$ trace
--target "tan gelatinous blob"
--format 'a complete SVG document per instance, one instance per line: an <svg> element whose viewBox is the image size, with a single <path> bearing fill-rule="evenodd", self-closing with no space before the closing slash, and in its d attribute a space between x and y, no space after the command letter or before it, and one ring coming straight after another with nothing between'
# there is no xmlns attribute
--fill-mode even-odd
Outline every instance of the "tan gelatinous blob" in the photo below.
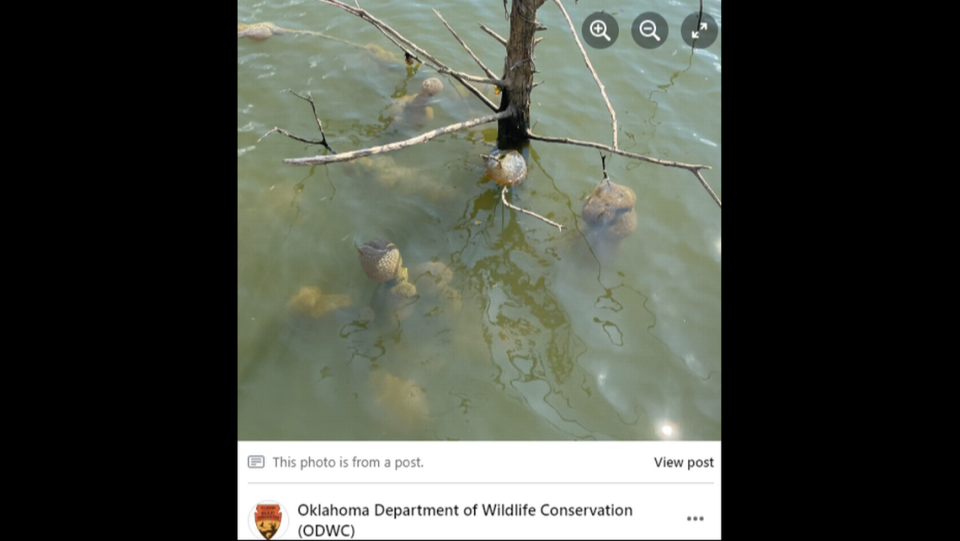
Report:
<svg viewBox="0 0 960 541"><path fill-rule="evenodd" d="M417 294L416 288L408 279L408 270L402 266L402 257L399 251L393 243L383 238L378 237L367 242L358 249L361 266L369 278L382 283L387 283L390 292L394 297L402 299L413 297Z"/></svg>
<svg viewBox="0 0 960 541"><path fill-rule="evenodd" d="M392 156L377 156L360 158L353 161L342 162L342 171L348 176L354 178L372 179L382 188L391 190L399 194L410 195L422 198L432 203L439 203L449 200L458 194L456 187L450 183L427 171L406 166L396 162Z"/></svg>
<svg viewBox="0 0 960 541"><path fill-rule="evenodd" d="M430 78L424 81L418 94L405 96L397 100L395 104L390 107L389 112L394 119L403 123L416 126L421 125L434 118L433 108L429 105L432 97L443 89L443 85L439 78Z"/></svg>
<svg viewBox="0 0 960 541"><path fill-rule="evenodd" d="M527 174L527 169L525 161L522 155L515 150L500 151L499 149L494 151L484 159L485 173L487 177L493 180L500 185L512 185L517 184L523 181Z"/></svg>
<svg viewBox="0 0 960 541"><path fill-rule="evenodd" d="M273 35L281 35L289 32L289 30L279 27L269 22L263 22L250 24L238 23L238 39L248 37L259 42L265 40Z"/></svg>
<svg viewBox="0 0 960 541"><path fill-rule="evenodd" d="M462 303L460 292L449 285L453 277L453 273L444 263L431 261L417 265L410 270L410 279L416 286L421 295L429 297L434 297L440 302L437 306L440 312L450 315L455 315L461 311Z"/></svg>
<svg viewBox="0 0 960 541"><path fill-rule="evenodd" d="M405 63L405 61L401 59L394 53L385 49L379 45L370 43L361 47L372 57L379 62L383 64Z"/></svg>
<svg viewBox="0 0 960 541"><path fill-rule="evenodd" d="M384 315L389 314L390 321L402 321L417 312L425 316L454 315L460 312L462 305L460 292L449 285L453 277L452 271L443 263L432 261L419 264L409 270L402 266L402 257L394 244L384 238L376 238L359 247L361 265L369 277L384 284L388 287L378 289L374 296L373 305L377 314Z"/></svg>
<svg viewBox="0 0 960 541"><path fill-rule="evenodd" d="M343 162L343 170L347 175L355 178L360 177L371 177L383 188L391 189L400 184L400 188L409 188L421 180L421 174L410 168L396 163L393 157L389 156L362 157L354 161Z"/></svg>
<svg viewBox="0 0 960 541"><path fill-rule="evenodd" d="M582 210L582 217L591 226L598 228L604 228L609 237L622 238L634 231L638 222L634 208L636 197L632 189L606 180L596 186L592 194L584 203Z"/></svg>
<svg viewBox="0 0 960 541"><path fill-rule="evenodd" d="M362 45L340 38L309 30L299 30L280 27L270 22L260 22L248 24L238 22L238 39L247 37L257 41L262 41L274 35L293 34L306 34L320 37L326 39L340 42L363 50L380 64L389 65L408 62L377 44L370 44Z"/></svg>
<svg viewBox="0 0 960 541"><path fill-rule="evenodd" d="M350 306L354 303L349 295L324 295L320 288L312 286L303 286L300 291L289 300L288 306L300 312L315 318L320 318L329 313L339 308Z"/></svg>
<svg viewBox="0 0 960 541"><path fill-rule="evenodd" d="M429 409L425 392L418 384L413 381L379 370L371 373L368 382L369 386L374 396L374 402L378 404L390 420L398 420L410 424L426 419L429 415Z"/></svg>
<svg viewBox="0 0 960 541"><path fill-rule="evenodd" d="M442 262L430 261L414 266L409 274L410 280L417 284L419 290L428 295L435 295L441 292L451 281L453 277L453 272Z"/></svg>

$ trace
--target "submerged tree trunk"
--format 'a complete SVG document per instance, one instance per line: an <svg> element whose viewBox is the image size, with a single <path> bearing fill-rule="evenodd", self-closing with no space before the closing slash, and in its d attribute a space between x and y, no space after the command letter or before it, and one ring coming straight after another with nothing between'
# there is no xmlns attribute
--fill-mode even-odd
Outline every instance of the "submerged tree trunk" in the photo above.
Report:
<svg viewBox="0 0 960 541"><path fill-rule="evenodd" d="M503 89L499 111L511 110L513 114L498 121L498 147L503 149L514 148L528 140L527 130L530 125L530 107L534 68L534 35L540 25L536 19L536 11L546 0L513 0L510 18L510 33L507 45L507 54L502 78L507 83Z"/></svg>

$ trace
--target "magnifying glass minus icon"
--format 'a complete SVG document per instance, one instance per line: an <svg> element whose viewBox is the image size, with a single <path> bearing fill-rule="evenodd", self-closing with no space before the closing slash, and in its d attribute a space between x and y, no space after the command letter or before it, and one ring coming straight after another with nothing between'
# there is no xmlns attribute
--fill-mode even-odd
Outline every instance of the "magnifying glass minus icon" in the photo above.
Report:
<svg viewBox="0 0 960 541"><path fill-rule="evenodd" d="M642 36L647 37L654 37L658 42L662 40L656 35L657 26L656 28L656 23L648 19L643 21L639 26L639 31ZM644 26L648 24L653 28L647 31L644 30Z"/></svg>

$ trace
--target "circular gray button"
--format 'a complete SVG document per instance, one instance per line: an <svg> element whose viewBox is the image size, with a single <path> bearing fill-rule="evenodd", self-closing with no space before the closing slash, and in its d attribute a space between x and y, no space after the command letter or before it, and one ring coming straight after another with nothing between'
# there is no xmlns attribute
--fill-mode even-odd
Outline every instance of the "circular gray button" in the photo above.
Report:
<svg viewBox="0 0 960 541"><path fill-rule="evenodd" d="M580 31L585 42L592 47L598 49L603 49L609 47L617 40L619 33L619 27L612 15L602 12L595 12L586 18Z"/></svg>
<svg viewBox="0 0 960 541"><path fill-rule="evenodd" d="M643 48L648 49L654 49L663 45L669 34L669 29L666 20L658 14L653 12L646 12L637 17L634 21L631 27L631 31L634 41Z"/></svg>
<svg viewBox="0 0 960 541"><path fill-rule="evenodd" d="M698 19L699 13L694 13L685 18L681 26L681 34L685 43L695 48L706 48L713 44L718 35L719 28L714 18L706 13L702 13L702 20Z"/></svg>

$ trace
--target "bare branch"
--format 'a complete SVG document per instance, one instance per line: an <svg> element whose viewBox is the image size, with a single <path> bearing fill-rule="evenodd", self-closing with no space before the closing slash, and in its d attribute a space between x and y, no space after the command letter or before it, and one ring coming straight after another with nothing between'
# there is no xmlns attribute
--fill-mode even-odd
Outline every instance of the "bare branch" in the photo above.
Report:
<svg viewBox="0 0 960 541"><path fill-rule="evenodd" d="M453 70L408 39L403 36L391 27L382 21L378 19L365 10L354 8L336 0L319 0L317 1L338 7L355 15L379 28L385 35L392 36L415 51L435 65L435 69L442 73L448 73L462 77L468 80L473 80L477 82L487 82L487 80L458 72ZM495 82L489 82L489 84L499 84ZM410 54L419 60L418 56Z"/></svg>
<svg viewBox="0 0 960 541"><path fill-rule="evenodd" d="M511 115L510 110L454 124L425 133L409 139L380 146L349 152L324 156L318 156L302 158L285 159L283 163L301 166L318 165L352 160L358 158L392 151L425 142L438 136L505 118Z"/></svg>
<svg viewBox="0 0 960 541"><path fill-rule="evenodd" d="M693 171L693 172L706 190L707 190L720 207L722 208L721 202L719 198L711 188L703 177L699 170Z"/></svg>
<svg viewBox="0 0 960 541"><path fill-rule="evenodd" d="M454 71L396 31L385 23L364 10L352 7L336 0L318 0L319 2L338 7L372 24L394 42L398 40L409 47L434 64L432 67L439 72L451 75L465 86L489 108L493 111L497 111L498 107L467 81L471 80L500 86L499 80L478 78ZM426 63L402 46L397 44L405 53L419 62Z"/></svg>
<svg viewBox="0 0 960 541"><path fill-rule="evenodd" d="M436 9L432 9L457 40L464 48L487 75L490 79L498 79L495 73L488 69L482 62L463 41Z"/></svg>
<svg viewBox="0 0 960 541"><path fill-rule="evenodd" d="M482 30L483 30L500 42L502 45L507 46L507 40L502 37L492 30L481 23L478 24Z"/></svg>
<svg viewBox="0 0 960 541"><path fill-rule="evenodd" d="M404 37L387 24L373 16L368 11L361 9L352 7L336 0L318 0L319 2L338 7L372 24L379 29L386 35L391 35L414 50L421 55L439 65L443 65L425 51L409 40ZM411 53L411 56L418 57ZM403 51L407 52L405 47Z"/></svg>
<svg viewBox="0 0 960 541"><path fill-rule="evenodd" d="M469 81L486 84L489 84L497 86L504 86L506 82L498 78L489 79L470 75L452 70L446 67L439 67L437 69L438 73L445 74L449 74L455 77L462 82Z"/></svg>
<svg viewBox="0 0 960 541"><path fill-rule="evenodd" d="M579 146L595 148L638 160L669 167L675 167L687 170L694 174L715 201L722 208L721 201L699 172L700 169L713 169L709 166L694 164L689 164L653 158L616 149L599 143L580 141L567 138L560 138L541 136L535 134L531 131L527 129L527 134L531 139L549 142L569 144Z"/></svg>
<svg viewBox="0 0 960 541"><path fill-rule="evenodd" d="M535 217L545 222L557 227L562 233L562 225L539 215L530 211L521 208L512 204L506 200L505 195L508 191L507 186L504 186L501 194L501 198L505 205L513 209L521 212Z"/></svg>
<svg viewBox="0 0 960 541"><path fill-rule="evenodd" d="M562 12L567 21L573 35L585 61L585 62L600 90L612 119L613 137L613 148L618 149L618 128L616 116L613 108L606 94L605 89L591 63L584 49L570 18L560 1L561 0L554 0Z"/></svg>

